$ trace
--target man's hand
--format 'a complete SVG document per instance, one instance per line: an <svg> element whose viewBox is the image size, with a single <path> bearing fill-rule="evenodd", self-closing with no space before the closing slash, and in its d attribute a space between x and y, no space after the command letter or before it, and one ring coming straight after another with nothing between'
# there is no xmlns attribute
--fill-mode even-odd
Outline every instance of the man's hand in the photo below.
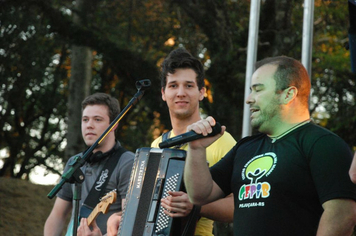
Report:
<svg viewBox="0 0 356 236"><path fill-rule="evenodd" d="M202 135L206 136L211 133L213 131L212 127L215 126L216 122L214 118L210 116L205 119L199 120L199 121L192 124L187 127L187 131L191 131L191 130L198 134L202 134ZM202 148L206 148L222 136L226 129L226 127L225 126L221 126L221 130L220 134L218 134L212 137L208 137L189 142L189 145L191 149Z"/></svg>
<svg viewBox="0 0 356 236"><path fill-rule="evenodd" d="M121 220L122 216L122 212L112 214L108 219L107 224L107 236L116 236L118 232L118 230Z"/></svg>
<svg viewBox="0 0 356 236"><path fill-rule="evenodd" d="M102 234L99 227L97 225L95 219L92 223L92 226L93 230L90 229L88 225L87 219L86 218L82 218L80 222L80 225L77 230L77 235L80 236L102 236Z"/></svg>
<svg viewBox="0 0 356 236"><path fill-rule="evenodd" d="M184 217L188 215L192 210L193 208L193 204L189 201L187 193L181 191L177 192L174 192L170 191L168 192L169 196L163 199L161 199L161 204L164 209L167 209L163 212L171 217Z"/></svg>

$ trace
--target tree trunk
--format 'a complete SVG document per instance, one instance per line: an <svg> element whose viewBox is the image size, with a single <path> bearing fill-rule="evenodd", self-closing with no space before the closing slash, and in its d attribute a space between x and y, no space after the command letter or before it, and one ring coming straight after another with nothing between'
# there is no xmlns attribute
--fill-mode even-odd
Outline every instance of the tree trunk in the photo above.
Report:
<svg viewBox="0 0 356 236"><path fill-rule="evenodd" d="M65 154L65 161L69 159L72 156L79 152L84 151L84 145L81 133L81 103L85 97L89 95L90 91L90 87L92 75L91 71L92 53L90 48L86 47L73 45L71 51L72 56L71 61L71 77L69 83L68 110L68 121L67 144ZM74 14L73 21L77 24L85 24L85 20L83 19L85 16L85 11L82 10L85 8L85 0L77 1L77 8L78 12L83 14Z"/></svg>

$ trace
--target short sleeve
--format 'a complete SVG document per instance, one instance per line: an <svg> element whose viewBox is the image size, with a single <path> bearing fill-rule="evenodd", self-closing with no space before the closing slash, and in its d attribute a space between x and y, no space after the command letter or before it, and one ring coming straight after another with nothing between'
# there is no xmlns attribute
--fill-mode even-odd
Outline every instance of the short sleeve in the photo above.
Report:
<svg viewBox="0 0 356 236"><path fill-rule="evenodd" d="M309 157L311 173L318 193L320 202L323 203L326 201L337 198L350 198L356 200L356 186L351 181L348 172L352 159L352 152L346 143L336 135L332 134L328 134L321 137L316 141L310 150Z"/></svg>

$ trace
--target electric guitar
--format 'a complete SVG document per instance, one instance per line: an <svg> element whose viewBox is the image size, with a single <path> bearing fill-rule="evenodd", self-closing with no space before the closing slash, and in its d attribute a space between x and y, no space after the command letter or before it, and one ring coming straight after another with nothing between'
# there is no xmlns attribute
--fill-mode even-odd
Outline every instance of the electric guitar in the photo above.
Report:
<svg viewBox="0 0 356 236"><path fill-rule="evenodd" d="M117 196L116 189L115 189L106 194L105 196L100 199L100 201L93 210L90 214L87 219L89 227L96 218L99 214L101 211L104 215L105 214L108 212L109 208L110 205L116 201Z"/></svg>

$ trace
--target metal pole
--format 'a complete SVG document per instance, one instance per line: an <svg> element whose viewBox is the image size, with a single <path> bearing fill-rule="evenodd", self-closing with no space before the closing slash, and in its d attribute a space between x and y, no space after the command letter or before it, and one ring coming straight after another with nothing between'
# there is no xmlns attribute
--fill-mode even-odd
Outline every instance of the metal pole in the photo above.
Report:
<svg viewBox="0 0 356 236"><path fill-rule="evenodd" d="M314 0L304 0L304 6L303 21L302 52L302 59L301 61L308 73L311 80L311 69L312 47L313 34L314 12Z"/></svg>
<svg viewBox="0 0 356 236"><path fill-rule="evenodd" d="M252 134L250 123L250 113L249 106L245 102L250 92L251 78L254 71L254 65L256 61L257 53L258 34L259 28L260 7L261 1L259 0L251 0L250 12L248 41L247 58L246 68L245 87L244 105L243 116L242 138L248 136Z"/></svg>

